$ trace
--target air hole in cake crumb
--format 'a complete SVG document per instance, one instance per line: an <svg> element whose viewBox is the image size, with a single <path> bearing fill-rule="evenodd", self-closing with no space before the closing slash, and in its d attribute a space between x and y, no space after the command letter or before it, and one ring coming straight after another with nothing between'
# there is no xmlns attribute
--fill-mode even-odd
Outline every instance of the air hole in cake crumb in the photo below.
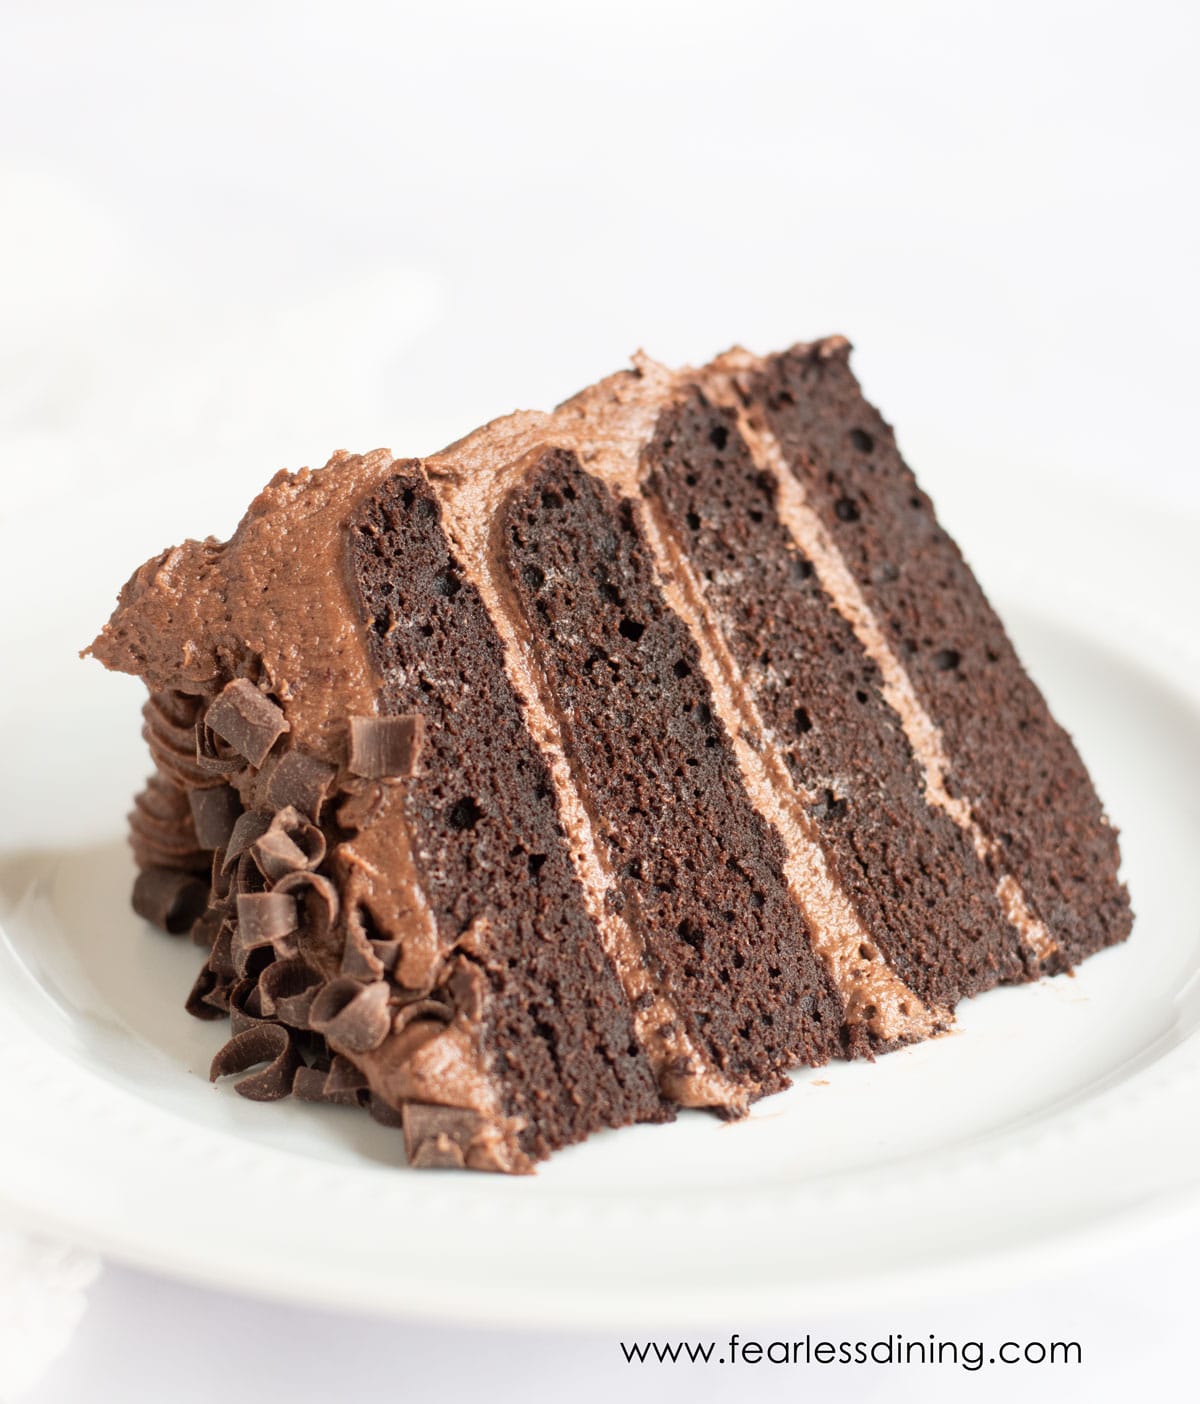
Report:
<svg viewBox="0 0 1200 1404"><path fill-rule="evenodd" d="M529 873L532 878L536 878L540 872L547 859L547 854L535 853L528 856L528 865Z"/></svg>
<svg viewBox="0 0 1200 1404"><path fill-rule="evenodd" d="M545 575L541 568L534 564L527 564L522 571L523 580L528 587L534 590L538 590L545 584Z"/></svg>
<svg viewBox="0 0 1200 1404"><path fill-rule="evenodd" d="M420 627L419 631L422 636L428 638L433 636L434 632L433 626L429 624L425 624Z"/></svg>
<svg viewBox="0 0 1200 1404"><path fill-rule="evenodd" d="M953 649L943 649L934 654L932 661L935 668L940 671L948 671L957 668L962 660L959 652Z"/></svg>
<svg viewBox="0 0 1200 1404"><path fill-rule="evenodd" d="M723 425L716 425L710 430L709 437L709 441L719 452L724 450L727 446L729 434L728 428Z"/></svg>
<svg viewBox="0 0 1200 1404"><path fill-rule="evenodd" d="M836 796L831 789L826 788L816 802L808 806L809 812L819 819L832 819L844 817L848 809L848 801L844 798Z"/></svg>
<svg viewBox="0 0 1200 1404"><path fill-rule="evenodd" d="M694 512L688 512L685 518L686 524L689 529L694 532L699 530L701 525L701 518Z"/></svg>
<svg viewBox="0 0 1200 1404"><path fill-rule="evenodd" d="M747 512L749 518L754 524L759 524L764 520L764 515L761 510L750 508Z"/></svg>
<svg viewBox="0 0 1200 1404"><path fill-rule="evenodd" d="M801 707L795 710L793 719L797 731L801 733L806 733L812 730L813 724L811 717L805 708Z"/></svg>
<svg viewBox="0 0 1200 1404"><path fill-rule="evenodd" d="M855 693L856 700L861 704L866 704L869 700L869 694L865 691L859 688Z"/></svg>
<svg viewBox="0 0 1200 1404"><path fill-rule="evenodd" d="M860 511L854 500L848 497L842 497L835 503L835 512L840 521L851 523L858 521L860 517Z"/></svg>
<svg viewBox="0 0 1200 1404"><path fill-rule="evenodd" d="M434 578L433 585L434 594L452 599L461 589L461 582L453 570L448 569L441 572Z"/></svg>
<svg viewBox="0 0 1200 1404"><path fill-rule="evenodd" d="M610 603L619 604L621 601L620 593L612 583L608 581L601 581L598 588L600 594L603 599Z"/></svg>
<svg viewBox="0 0 1200 1404"><path fill-rule="evenodd" d="M878 1011L877 1007L872 1004L864 1006L862 1012L864 1020L869 1021L877 1017Z"/></svg>
<svg viewBox="0 0 1200 1404"><path fill-rule="evenodd" d="M852 428L849 433L849 438L853 447L863 453L870 453L874 447L874 437L862 428Z"/></svg>
<svg viewBox="0 0 1200 1404"><path fill-rule="evenodd" d="M910 506L915 509L921 509L922 505L922 499L917 496L912 496L910 499Z"/></svg>
<svg viewBox="0 0 1200 1404"><path fill-rule="evenodd" d="M541 502L544 509L551 510L557 510L562 508L564 504L563 499L558 493L551 490L544 490L541 495Z"/></svg>
<svg viewBox="0 0 1200 1404"><path fill-rule="evenodd" d="M703 931L694 926L692 922L686 919L678 924L677 933L682 941L698 953L703 955L704 945L704 935Z"/></svg>
<svg viewBox="0 0 1200 1404"><path fill-rule="evenodd" d="M625 638L633 642L637 642L645 631L645 625L625 616L621 621L618 627L618 632Z"/></svg>
<svg viewBox="0 0 1200 1404"><path fill-rule="evenodd" d="M797 555L794 559L793 570L798 580L806 580L812 577L814 573L814 568L811 562L805 557L801 555Z"/></svg>
<svg viewBox="0 0 1200 1404"><path fill-rule="evenodd" d="M676 678L681 679L688 677L691 673L691 668L685 660L679 659L673 666L673 673Z"/></svg>
<svg viewBox="0 0 1200 1404"><path fill-rule="evenodd" d="M452 807L449 813L449 823L452 828L459 831L468 831L474 829L483 812L473 797L465 797L458 800Z"/></svg>

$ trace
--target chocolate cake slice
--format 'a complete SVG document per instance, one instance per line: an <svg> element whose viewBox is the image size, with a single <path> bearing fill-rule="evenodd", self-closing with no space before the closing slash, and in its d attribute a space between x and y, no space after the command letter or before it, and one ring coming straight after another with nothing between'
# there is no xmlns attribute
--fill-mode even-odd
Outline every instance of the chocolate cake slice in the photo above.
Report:
<svg viewBox="0 0 1200 1404"><path fill-rule="evenodd" d="M354 1103L402 1129L411 1165L519 1171L599 1128L672 1119L678 1107L708 1107L729 1118L788 1083L789 1068L886 1051L947 1029L963 996L1061 971L1129 934L1131 920L1115 836L1069 737L1052 718L977 584L851 373L847 341L837 336L763 359L735 349L700 370L670 371L644 358L558 408L501 419L425 461L338 453L322 471L277 474L228 541L188 541L140 568L90 653L148 683L144 731L157 769L131 814L136 910L171 933L189 932L206 954L187 1007L200 1018L230 1017L232 1036L212 1065L246 1096Z"/></svg>

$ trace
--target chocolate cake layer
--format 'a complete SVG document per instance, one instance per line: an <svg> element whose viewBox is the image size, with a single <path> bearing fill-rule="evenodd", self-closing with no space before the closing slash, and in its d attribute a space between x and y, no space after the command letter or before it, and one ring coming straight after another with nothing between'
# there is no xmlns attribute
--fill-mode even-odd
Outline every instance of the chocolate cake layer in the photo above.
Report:
<svg viewBox="0 0 1200 1404"><path fill-rule="evenodd" d="M765 1092L782 1086L789 1066L820 1063L841 1050L842 1006L810 944L803 916L791 900L784 877L782 844L748 801L728 736L715 716L695 642L664 600L634 502L618 500L568 453L551 452L511 496L501 517L506 562L552 694L565 720L566 745L576 779L598 819L598 838L610 851L623 913L644 939L654 965L697 1043L727 1076Z"/></svg>
<svg viewBox="0 0 1200 1404"><path fill-rule="evenodd" d="M484 1038L510 1116L522 1119L521 1148L535 1159L600 1127L663 1119L671 1114L633 1029L630 1011L588 913L558 815L547 765L528 732L521 706L505 674L501 643L475 588L467 581L440 528L441 508L414 464L383 483L359 509L350 536L353 567L380 687L380 712L418 714L426 720L419 778L406 790L406 811L420 880L433 912L442 949L450 951L468 934L467 955L485 973Z"/></svg>
<svg viewBox="0 0 1200 1404"><path fill-rule="evenodd" d="M1128 935L1131 921L1128 896L1118 879L1117 833L1106 818L1071 739L1051 716L974 577L898 452L891 428L865 400L849 366L849 344L842 340L786 352L746 379L747 396L776 438L807 499L822 519L912 683L915 693L942 733L951 763L950 793L963 797L996 851L987 859L997 875L1012 874L1054 945L1042 958L1043 968L1055 972Z"/></svg>
<svg viewBox="0 0 1200 1404"><path fill-rule="evenodd" d="M1025 974L1020 941L994 894L995 881L964 833L925 798L924 781L896 714L884 698L879 671L822 588L812 565L778 519L772 480L755 465L732 410L711 404L696 389L663 415L645 457L653 467L647 487L660 498L703 587L704 597L769 732L784 757L798 796L819 835L836 877L889 966L924 1002L949 1010L963 997Z"/></svg>

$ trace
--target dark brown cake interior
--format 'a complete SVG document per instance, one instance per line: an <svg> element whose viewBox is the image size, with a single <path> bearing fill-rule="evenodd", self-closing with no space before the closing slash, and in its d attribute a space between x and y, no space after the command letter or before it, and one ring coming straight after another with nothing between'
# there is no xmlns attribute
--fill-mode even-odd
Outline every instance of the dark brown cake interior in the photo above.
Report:
<svg viewBox="0 0 1200 1404"><path fill-rule="evenodd" d="M509 1114L525 1118L522 1149L537 1157L600 1126L666 1118L671 1114L634 1034L627 1004L586 909L558 819L547 767L530 735L504 669L500 644L475 589L467 582L441 531L439 506L420 476L398 472L360 509L351 538L354 574L370 629L372 658L382 680L381 711L425 716L428 736L419 779L410 786L408 807L422 874L444 946L449 949L474 922L488 922L478 957L491 991L487 1038L499 1082L510 1094Z"/></svg>

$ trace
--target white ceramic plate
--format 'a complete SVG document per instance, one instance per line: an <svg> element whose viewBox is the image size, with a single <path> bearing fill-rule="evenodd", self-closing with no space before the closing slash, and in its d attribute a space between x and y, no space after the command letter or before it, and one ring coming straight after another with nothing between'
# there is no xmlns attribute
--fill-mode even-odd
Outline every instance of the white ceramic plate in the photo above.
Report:
<svg viewBox="0 0 1200 1404"><path fill-rule="evenodd" d="M1133 940L1086 963L1075 976L992 993L962 1006L954 1034L879 1061L798 1073L793 1089L759 1104L749 1122L726 1126L702 1114L601 1136L557 1156L533 1178L413 1173L403 1167L398 1135L347 1109L252 1104L204 1079L225 1027L191 1021L180 1008L199 960L194 947L151 933L127 909L131 871L119 818L144 761L136 747L136 691L66 659L67 642L50 624L24 646L45 688L7 697L8 725L29 742L12 760L21 791L0 864L0 1138L0 1208L129 1260L222 1285L328 1304L465 1319L598 1324L644 1315L692 1320L870 1302L932 1286L978 1284L1100 1250L1115 1232L1167 1227L1196 1208L1200 1171L1200 785L1200 667L1182 647L1196 603L1189 546L1196 528L1093 503L1069 484L1009 484L1000 502L962 484L939 493L944 513L969 551L1055 711L1076 736L1123 838L1125 869L1138 917ZM49 777L27 757L57 722L58 765ZM1030 490L1037 492L1038 520L1026 519Z"/></svg>

